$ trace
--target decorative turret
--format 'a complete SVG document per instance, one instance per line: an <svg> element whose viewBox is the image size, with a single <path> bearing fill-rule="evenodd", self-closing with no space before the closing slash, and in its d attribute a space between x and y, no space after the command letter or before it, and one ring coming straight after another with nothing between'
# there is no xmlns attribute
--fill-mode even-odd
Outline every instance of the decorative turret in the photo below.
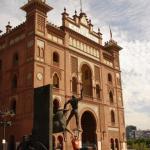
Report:
<svg viewBox="0 0 150 150"><path fill-rule="evenodd" d="M26 4L22 7L20 8L23 10L27 12L27 14L30 13L34 10L39 10L46 15L46 13L53 9L53 8L46 4L46 0L28 0L28 3Z"/></svg>
<svg viewBox="0 0 150 150"><path fill-rule="evenodd" d="M92 25L91 20L89 20L89 25L90 31L93 31L93 23Z"/></svg>
<svg viewBox="0 0 150 150"><path fill-rule="evenodd" d="M107 42L105 42L105 49L108 50L112 50L119 51L123 48L119 46L115 40L113 40L113 37L112 32L110 27L109 26L110 32L110 40Z"/></svg>
<svg viewBox="0 0 150 150"><path fill-rule="evenodd" d="M35 32L38 32L42 34L42 35L45 34L45 30L47 22L47 14L50 10L54 9L52 7L46 4L46 0L28 0L28 3L26 4L22 7L20 8L23 10L27 13L26 19L27 21L28 30L33 30L34 28Z"/></svg>
<svg viewBox="0 0 150 150"><path fill-rule="evenodd" d="M76 9L75 12L75 16L74 14L73 18L78 25L79 20Z"/></svg>
<svg viewBox="0 0 150 150"><path fill-rule="evenodd" d="M112 58L113 65L115 69L120 69L119 60L119 51L122 50L122 47L119 46L115 40L113 40L113 37L112 32L110 27L109 26L110 32L110 39L107 43L106 41L104 46L105 50L111 54ZM105 55L107 55L106 53Z"/></svg>
<svg viewBox="0 0 150 150"><path fill-rule="evenodd" d="M10 24L10 22L8 22L8 25L6 27L6 33L9 33L11 31L12 27Z"/></svg>
<svg viewBox="0 0 150 150"><path fill-rule="evenodd" d="M62 14L63 19L67 18L69 15L67 12L66 8L64 8L64 12Z"/></svg>

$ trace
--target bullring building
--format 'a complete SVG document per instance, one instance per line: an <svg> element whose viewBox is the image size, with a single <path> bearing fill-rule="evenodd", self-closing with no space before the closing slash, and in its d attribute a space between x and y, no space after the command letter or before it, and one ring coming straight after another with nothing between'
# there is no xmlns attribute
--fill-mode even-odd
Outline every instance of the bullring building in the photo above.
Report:
<svg viewBox="0 0 150 150"><path fill-rule="evenodd" d="M47 20L47 13L53 9L52 7L47 4L45 0L29 0L21 9L26 13L26 21L14 28L13 29L9 23L6 27L6 32L0 36L0 110L5 112L5 109L13 109L15 115L12 126L6 128L6 132L7 146L12 142L12 138L16 146L19 143L23 135L26 135L31 133L33 125L33 96L34 88L40 87L49 84L53 84L53 103L63 107L65 102L73 95L79 97L81 88L83 87L83 100L79 102L79 124L81 131L79 135L80 146L89 145L89 147L97 147L98 150L126 150L124 111L122 93L119 52L122 48L112 38L104 44L102 44L102 34L99 29L96 33L93 29L93 25L84 12L76 13L71 18L65 8L62 14L62 26L58 27ZM53 135L53 143L56 147L60 142L63 150L72 150L71 138L69 133L67 133L67 139L65 143L62 133ZM75 118L72 118L67 127L71 130L75 129ZM3 139L2 134L0 134L0 139Z"/></svg>

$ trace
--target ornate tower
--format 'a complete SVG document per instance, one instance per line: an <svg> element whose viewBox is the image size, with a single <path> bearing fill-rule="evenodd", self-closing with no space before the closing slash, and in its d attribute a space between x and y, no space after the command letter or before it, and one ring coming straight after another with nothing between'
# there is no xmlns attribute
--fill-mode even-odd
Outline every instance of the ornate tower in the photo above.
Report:
<svg viewBox="0 0 150 150"><path fill-rule="evenodd" d="M37 32L41 34L41 35L45 35L46 23L47 14L50 10L54 9L53 8L46 4L46 0L28 0L28 3L24 5L24 6L20 8L25 11L27 15L26 14L27 28L29 30L33 30L34 28L35 32L36 34Z"/></svg>

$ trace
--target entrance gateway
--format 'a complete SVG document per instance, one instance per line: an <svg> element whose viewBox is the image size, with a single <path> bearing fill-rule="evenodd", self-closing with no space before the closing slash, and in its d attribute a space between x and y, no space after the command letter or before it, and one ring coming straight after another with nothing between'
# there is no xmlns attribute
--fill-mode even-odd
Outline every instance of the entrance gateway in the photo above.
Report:
<svg viewBox="0 0 150 150"><path fill-rule="evenodd" d="M97 142L96 127L97 129L96 124L96 120L93 114L89 111L85 111L82 116L81 119L81 126L83 131L82 134L82 147L89 148L97 149L98 145L97 147Z"/></svg>

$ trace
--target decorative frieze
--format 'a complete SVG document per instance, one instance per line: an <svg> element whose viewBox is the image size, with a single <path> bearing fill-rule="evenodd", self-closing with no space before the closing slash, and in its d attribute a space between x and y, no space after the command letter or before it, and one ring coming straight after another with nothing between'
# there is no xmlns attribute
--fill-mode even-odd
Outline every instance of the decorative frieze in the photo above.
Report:
<svg viewBox="0 0 150 150"><path fill-rule="evenodd" d="M99 58L99 50L91 46L76 39L70 36L69 40L69 44L70 46L79 50L83 52L88 54L97 58Z"/></svg>
<svg viewBox="0 0 150 150"><path fill-rule="evenodd" d="M104 58L103 63L106 64L108 66L113 67L113 62L109 60L105 59Z"/></svg>
<svg viewBox="0 0 150 150"><path fill-rule="evenodd" d="M95 36L89 33L89 29L83 26L81 26L79 27L71 23L70 22L68 27L74 31L84 36L93 41L97 43L99 43L99 39Z"/></svg>
<svg viewBox="0 0 150 150"><path fill-rule="evenodd" d="M52 34L48 33L48 39L52 41L61 45L63 44L63 40L60 38Z"/></svg>

